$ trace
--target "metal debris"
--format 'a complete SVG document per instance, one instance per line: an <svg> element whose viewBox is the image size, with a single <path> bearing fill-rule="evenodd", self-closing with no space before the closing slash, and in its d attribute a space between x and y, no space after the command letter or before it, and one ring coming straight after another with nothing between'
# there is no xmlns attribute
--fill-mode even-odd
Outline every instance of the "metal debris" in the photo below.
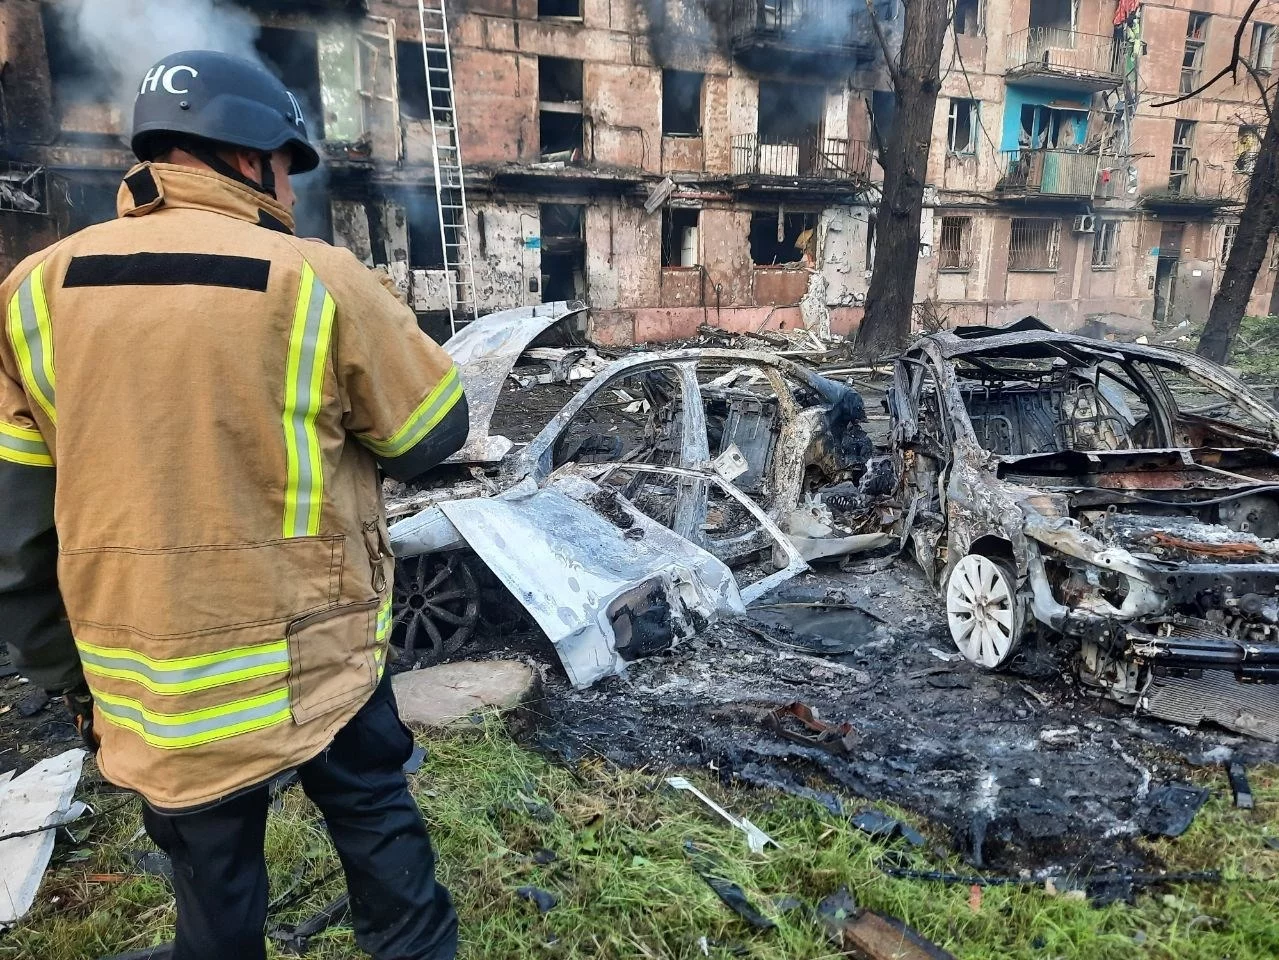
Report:
<svg viewBox="0 0 1279 960"><path fill-rule="evenodd" d="M1210 795L1210 790L1183 784L1172 784L1159 787L1151 792L1138 815L1144 833L1151 836L1180 837L1189 828L1198 812Z"/></svg>
<svg viewBox="0 0 1279 960"><path fill-rule="evenodd" d="M665 782L674 789L691 793L717 814L746 835L749 849L753 853L762 853L767 845L771 844L776 847L780 846L746 818L733 815L716 803L684 777L668 777Z"/></svg>
<svg viewBox="0 0 1279 960"><path fill-rule="evenodd" d="M1237 808L1250 810L1254 808L1254 797L1247 776L1246 770L1242 763L1234 762L1228 765L1227 770L1234 798L1234 803Z"/></svg>

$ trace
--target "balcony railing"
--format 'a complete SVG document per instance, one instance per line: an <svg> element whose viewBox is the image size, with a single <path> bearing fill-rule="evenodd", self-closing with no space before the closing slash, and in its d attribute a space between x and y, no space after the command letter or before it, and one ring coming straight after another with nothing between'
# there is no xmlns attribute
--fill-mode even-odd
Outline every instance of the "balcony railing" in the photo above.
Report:
<svg viewBox="0 0 1279 960"><path fill-rule="evenodd" d="M731 15L732 38L735 46L772 45L815 51L836 49L850 51L867 46L868 38L860 26L867 15L863 4L842 0L732 0Z"/></svg>
<svg viewBox="0 0 1279 960"><path fill-rule="evenodd" d="M1024 149L1003 152L1004 174L997 186L997 190L1012 194L1031 194L1066 197L1111 197L1113 185L1109 181L1099 186L1099 156L1075 151L1044 149Z"/></svg>
<svg viewBox="0 0 1279 960"><path fill-rule="evenodd" d="M787 142L761 142L759 135L747 134L732 137L732 171L735 176L746 176L841 180L869 180L872 162L872 151L865 141L815 136Z"/></svg>
<svg viewBox="0 0 1279 960"><path fill-rule="evenodd" d="M1032 27L1010 35L1007 48L1006 74L1011 77L1046 81L1059 86L1089 89L1103 89L1117 84L1122 76L1124 60L1123 45L1110 36L1089 34L1049 27Z"/></svg>

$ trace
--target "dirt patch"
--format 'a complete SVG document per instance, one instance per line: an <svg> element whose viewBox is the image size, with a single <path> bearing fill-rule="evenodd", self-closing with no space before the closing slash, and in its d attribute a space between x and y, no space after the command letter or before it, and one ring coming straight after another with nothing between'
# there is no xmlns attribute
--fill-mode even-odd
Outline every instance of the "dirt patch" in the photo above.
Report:
<svg viewBox="0 0 1279 960"><path fill-rule="evenodd" d="M39 761L79 745L80 739L60 701L50 701L39 688L21 679L13 667L7 647L0 642L0 775L12 770L20 773Z"/></svg>

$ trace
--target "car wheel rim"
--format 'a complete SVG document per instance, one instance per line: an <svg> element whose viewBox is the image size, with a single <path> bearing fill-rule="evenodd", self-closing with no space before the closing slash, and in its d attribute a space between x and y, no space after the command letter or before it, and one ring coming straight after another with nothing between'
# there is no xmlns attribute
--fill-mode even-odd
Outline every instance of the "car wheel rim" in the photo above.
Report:
<svg viewBox="0 0 1279 960"><path fill-rule="evenodd" d="M454 652L471 637L479 617L479 592L474 576L466 563L455 553L442 562L438 555L422 555L397 562L393 594L393 643L402 648L401 662L425 661L433 663Z"/></svg>
<svg viewBox="0 0 1279 960"><path fill-rule="evenodd" d="M1015 604L1012 584L1006 570L994 560L978 555L967 555L956 564L947 585L947 609L949 628L958 649L968 660L988 668L995 668L1005 661L1013 648L1015 637Z"/></svg>

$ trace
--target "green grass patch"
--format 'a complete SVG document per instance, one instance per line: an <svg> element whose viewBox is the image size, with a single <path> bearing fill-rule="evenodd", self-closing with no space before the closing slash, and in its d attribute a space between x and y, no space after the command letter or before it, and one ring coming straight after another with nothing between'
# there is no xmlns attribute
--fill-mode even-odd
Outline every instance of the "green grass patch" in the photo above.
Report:
<svg viewBox="0 0 1279 960"><path fill-rule="evenodd" d="M1145 893L1136 905L1094 909L1081 900L1027 887L986 887L975 910L969 887L888 878L877 868L886 848L814 804L765 791L725 789L710 778L697 778L704 789L730 810L746 815L782 845L750 855L743 836L705 809L692 795L668 791L654 772L622 772L597 762L569 771L517 746L496 721L471 734L424 737L432 756L413 782L441 857L440 875L457 897L466 960L569 957L576 958L832 958L840 956L808 909L776 910L782 897L797 897L810 906L845 885L861 904L900 918L961 958L1150 958L1260 960L1279 956L1279 853L1265 842L1279 836L1279 768L1251 770L1256 810L1235 810L1223 773L1205 770L1201 781L1214 787L1213 796L1185 837L1150 845L1169 870L1221 869L1222 884L1184 886ZM161 942L171 935L172 901L162 880L128 875L131 849L146 848L136 803L93 824L86 859L57 863L46 878L37 907L19 928L0 940L0 957L82 960ZM297 888L306 898L273 918L293 923L313 914L343 890L340 875L313 890L307 887L337 865L316 811L296 789L270 817L267 846L273 898ZM692 868L685 841L718 857L722 876L740 885L757 908L777 922L776 930L758 932L724 906ZM316 938L308 955L323 960L361 957L348 928L340 925ZM935 830L921 852L895 841L907 863L920 869L971 870L927 852L945 839ZM538 886L559 898L559 906L544 915L513 892L522 885ZM551 863L534 861L540 849L557 854ZM927 835L929 825L910 817Z"/></svg>

